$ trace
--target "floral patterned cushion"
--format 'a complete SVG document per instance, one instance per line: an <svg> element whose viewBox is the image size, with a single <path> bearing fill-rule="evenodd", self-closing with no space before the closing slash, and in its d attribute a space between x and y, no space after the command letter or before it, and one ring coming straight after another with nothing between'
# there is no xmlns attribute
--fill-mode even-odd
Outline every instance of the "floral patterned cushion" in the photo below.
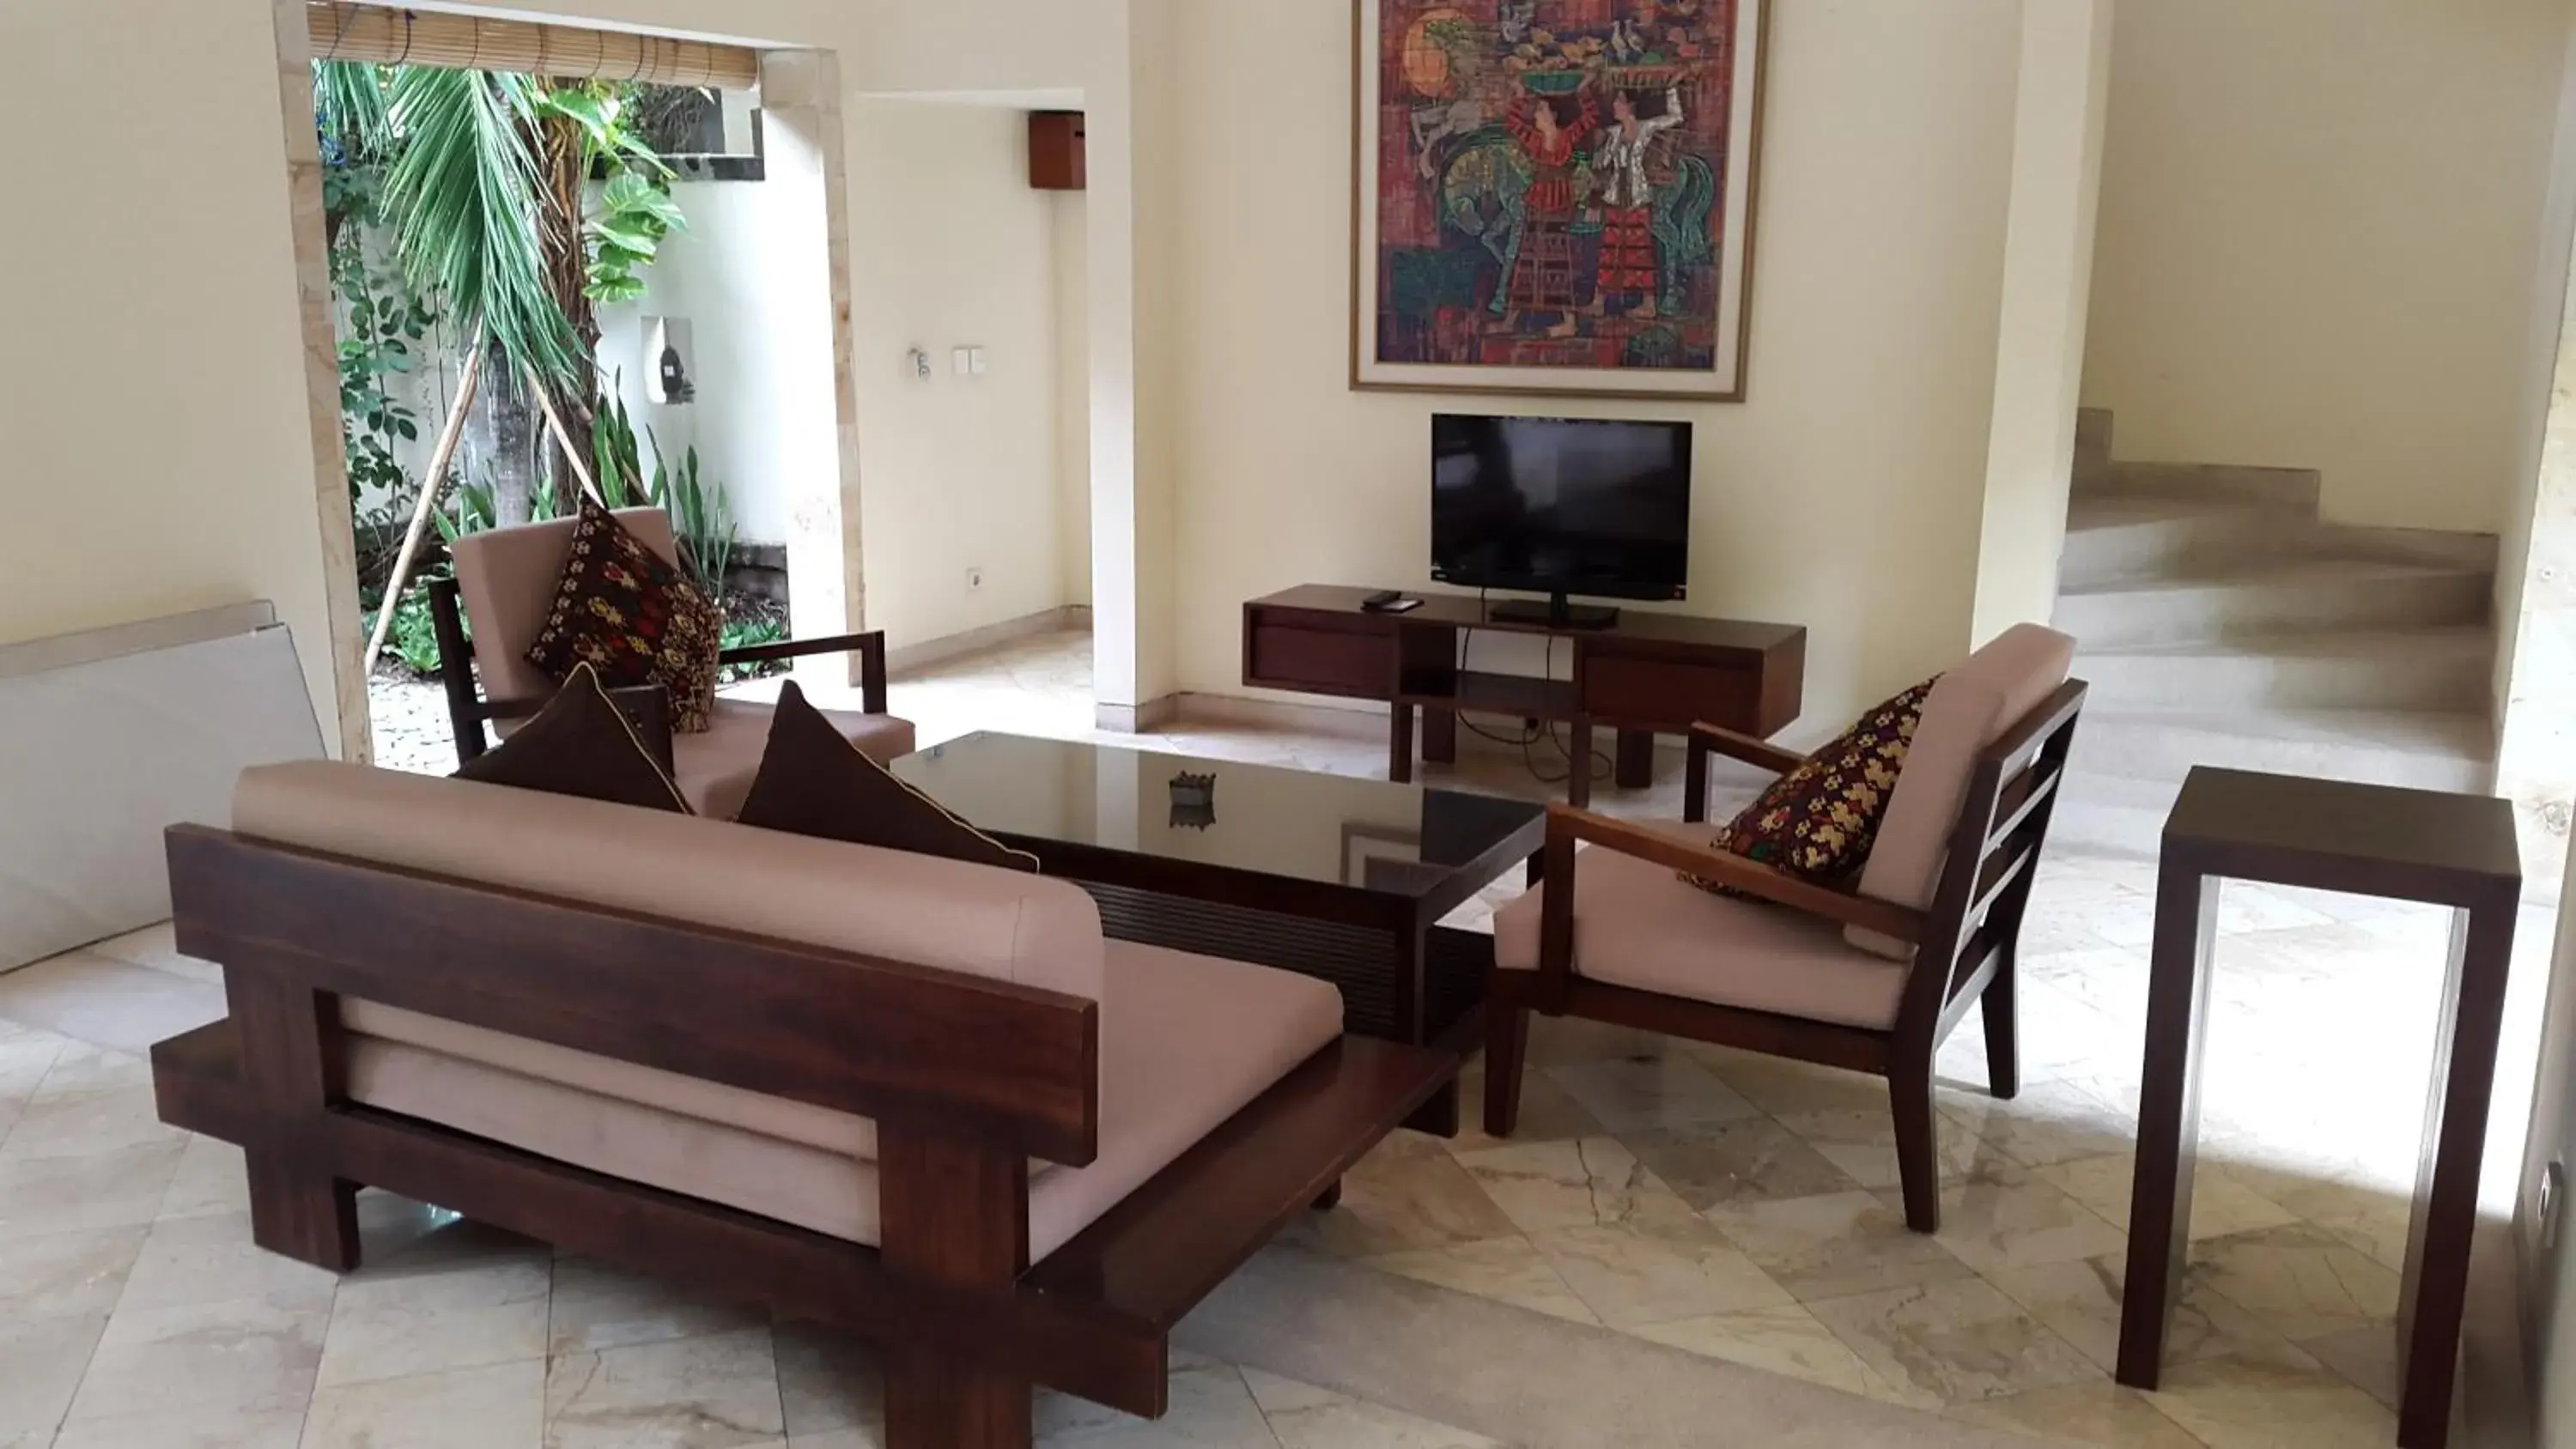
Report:
<svg viewBox="0 0 2576 1449"><path fill-rule="evenodd" d="M1917 727L1922 707L1935 681L1927 680L1866 711L1856 723L1784 776L1717 832L1711 844L1807 882L1836 884L1855 876L1865 863ZM1713 882L1685 875L1694 884L1722 894L1732 893Z"/></svg>
<svg viewBox="0 0 2576 1449"><path fill-rule="evenodd" d="M549 616L526 657L554 679L566 679L577 665L589 662L609 689L660 683L668 692L672 727L677 732L703 733L710 725L720 653L722 617L716 605L671 564L625 529L607 509L585 496Z"/></svg>

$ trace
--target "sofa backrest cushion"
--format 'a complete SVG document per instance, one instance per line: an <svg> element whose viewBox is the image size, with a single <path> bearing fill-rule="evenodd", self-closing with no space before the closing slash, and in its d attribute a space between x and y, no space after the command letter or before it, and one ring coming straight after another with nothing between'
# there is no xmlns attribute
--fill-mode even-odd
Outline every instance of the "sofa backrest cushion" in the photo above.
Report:
<svg viewBox="0 0 2576 1449"><path fill-rule="evenodd" d="M2036 624L2016 624L1939 678L1927 700L1858 886L1859 893L1917 909L1929 905L1937 886L1948 843L1972 775L1976 757L2067 679L2075 643L2070 636ZM1897 959L1911 958L1910 946L1853 926L1845 932L1851 943Z"/></svg>
<svg viewBox="0 0 2576 1449"><path fill-rule="evenodd" d="M452 778L571 796L646 809L690 813L690 808L667 765L667 741L661 759L603 686L593 665L580 663L544 707L496 747L462 764Z"/></svg>
<svg viewBox="0 0 2576 1449"><path fill-rule="evenodd" d="M541 698L551 694L557 683L525 656L541 632L553 604L578 518L570 517L468 534L450 545L460 596L472 632L474 656L487 699ZM666 562L677 564L678 552L668 514L656 507L615 510L617 522Z"/></svg>
<svg viewBox="0 0 2576 1449"><path fill-rule="evenodd" d="M327 762L309 762L245 770L235 790L232 825L242 835L394 866L670 919L1102 999L1102 939L1097 907L1080 886L1027 873L746 827L720 821L482 784Z"/></svg>
<svg viewBox="0 0 2576 1449"><path fill-rule="evenodd" d="M1031 872L1039 870L1038 858L990 837L925 793L902 780L846 738L836 726L807 701L793 680L783 683L772 716L763 758L736 820L748 826L853 842Z"/></svg>

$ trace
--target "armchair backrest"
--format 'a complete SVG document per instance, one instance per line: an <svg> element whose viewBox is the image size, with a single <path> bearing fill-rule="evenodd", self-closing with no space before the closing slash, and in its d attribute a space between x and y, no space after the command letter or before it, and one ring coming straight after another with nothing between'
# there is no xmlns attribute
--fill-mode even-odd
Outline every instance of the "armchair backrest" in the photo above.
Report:
<svg viewBox="0 0 2576 1449"><path fill-rule="evenodd" d="M2028 623L2013 626L1942 677L1930 692L1857 889L1862 894L1919 910L1932 904L1950 841L1980 755L2067 681L2075 643L2069 635ZM1845 932L1853 944L1899 960L1912 957L1911 946L1854 926Z"/></svg>
<svg viewBox="0 0 2576 1449"><path fill-rule="evenodd" d="M577 519L568 517L480 532L460 538L451 547L461 601L472 630L473 652L486 696L495 700L545 697L557 686L526 657L551 608ZM656 507L621 509L613 515L630 532L661 557L677 565L678 552L668 513Z"/></svg>

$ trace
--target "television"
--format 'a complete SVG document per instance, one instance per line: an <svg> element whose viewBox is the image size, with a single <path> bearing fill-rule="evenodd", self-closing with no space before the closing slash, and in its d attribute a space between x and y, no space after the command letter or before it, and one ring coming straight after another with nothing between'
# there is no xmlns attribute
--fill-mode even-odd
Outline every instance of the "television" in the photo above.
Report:
<svg viewBox="0 0 2576 1449"><path fill-rule="evenodd" d="M1465 587L1545 593L1547 601L1518 601L1495 608L1495 618L1539 621L1563 627L1603 626L1615 621L1615 610L1570 606L1570 595L1648 600L1678 600L1686 596L1692 437L1689 423L1446 414L1434 415L1432 431L1432 578Z"/></svg>

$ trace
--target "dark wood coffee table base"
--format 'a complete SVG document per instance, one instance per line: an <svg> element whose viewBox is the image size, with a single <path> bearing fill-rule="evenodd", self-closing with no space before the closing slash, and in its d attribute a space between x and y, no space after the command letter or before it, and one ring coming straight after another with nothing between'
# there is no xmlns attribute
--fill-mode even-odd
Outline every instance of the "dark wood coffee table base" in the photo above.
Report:
<svg viewBox="0 0 2576 1449"><path fill-rule="evenodd" d="M1417 929L1407 920L1365 925L1315 919L1251 906L1161 894L1127 887L1084 883L1099 904L1108 937L1269 966L1330 981L1342 992L1346 1031L1363 1036L1439 1046L1462 1056L1481 1038L1482 1009L1493 960L1492 936L1440 926ZM1454 1078L1406 1126L1448 1138L1459 1130L1459 1090Z"/></svg>

